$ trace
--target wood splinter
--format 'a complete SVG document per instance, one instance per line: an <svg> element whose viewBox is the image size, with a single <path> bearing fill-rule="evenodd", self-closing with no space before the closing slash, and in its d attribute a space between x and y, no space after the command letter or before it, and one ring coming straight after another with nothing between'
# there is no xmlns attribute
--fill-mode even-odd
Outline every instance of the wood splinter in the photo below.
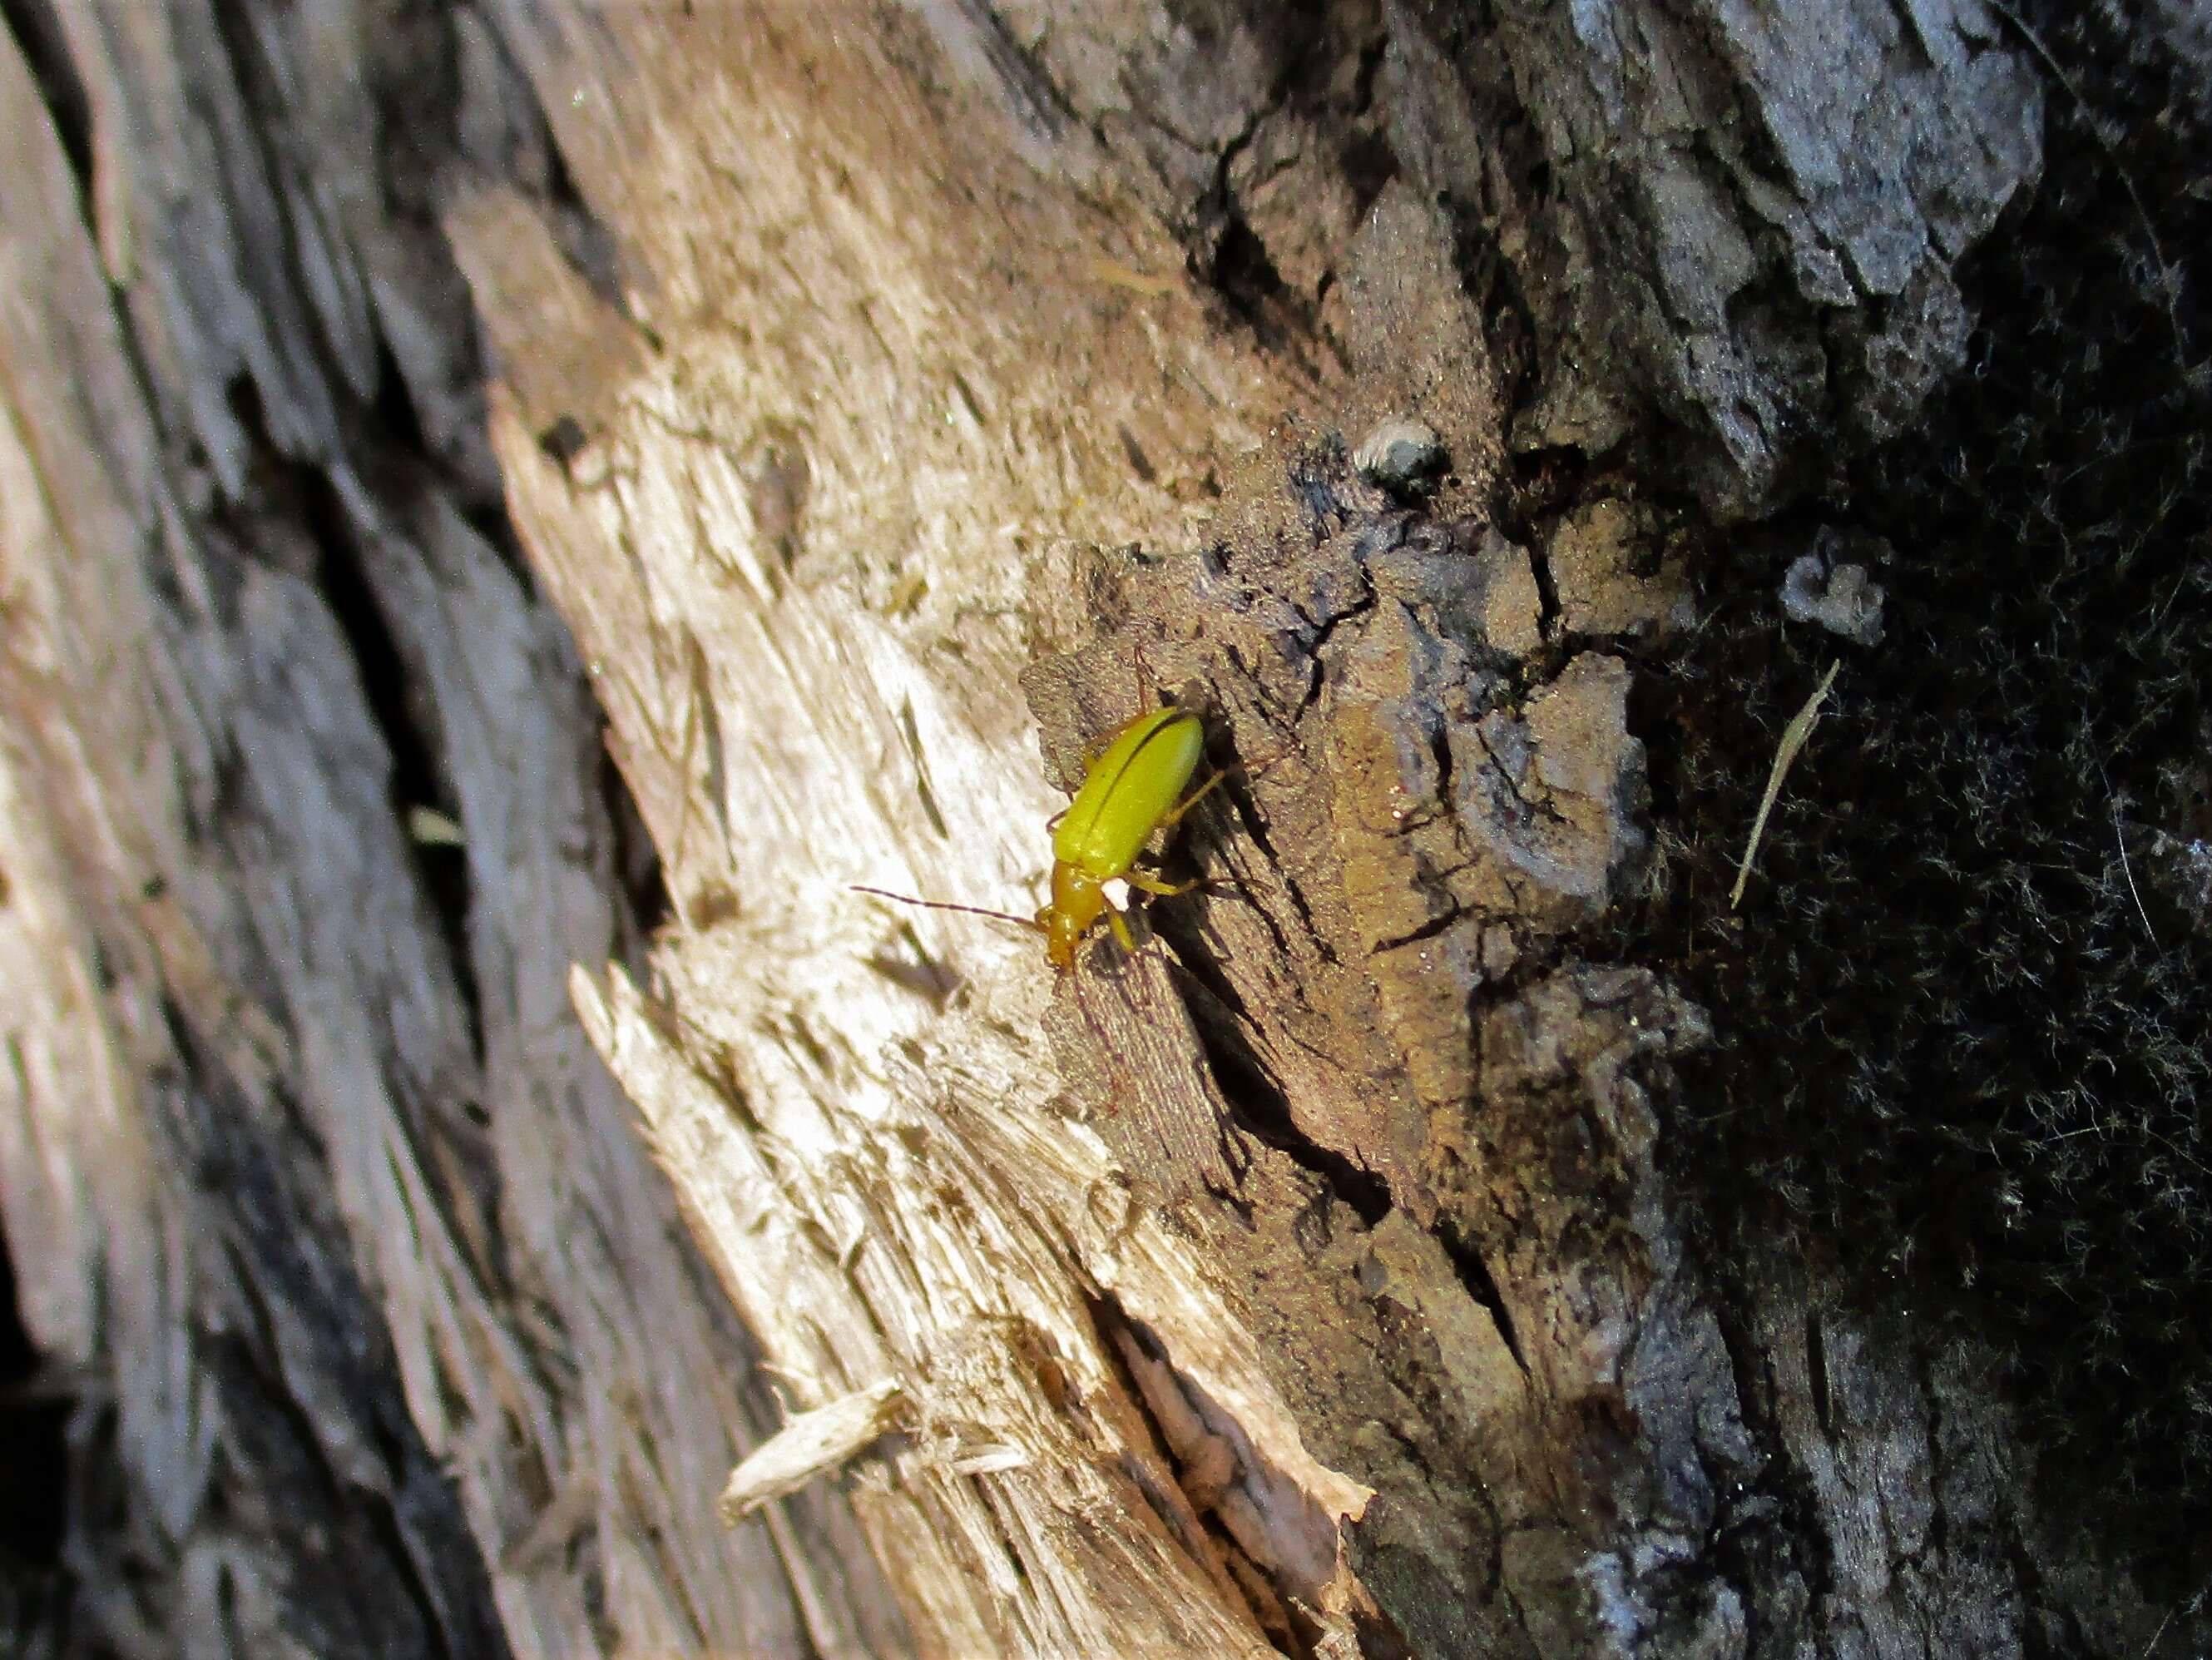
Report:
<svg viewBox="0 0 2212 1660"><path fill-rule="evenodd" d="M762 1505L803 1488L816 1479L841 1468L891 1426L904 1387L890 1377L797 1415L736 1466L717 1503L723 1523L732 1526Z"/></svg>

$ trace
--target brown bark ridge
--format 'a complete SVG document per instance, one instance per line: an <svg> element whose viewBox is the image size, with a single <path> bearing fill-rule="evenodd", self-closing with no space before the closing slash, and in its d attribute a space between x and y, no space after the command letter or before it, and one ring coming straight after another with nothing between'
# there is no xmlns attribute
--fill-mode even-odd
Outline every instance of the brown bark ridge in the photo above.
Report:
<svg viewBox="0 0 2212 1660"><path fill-rule="evenodd" d="M1850 4L998 3L9 0L0 47L0 867L5 876L0 1198L28 1330L76 1398L70 1517L59 1563L9 1576L26 1642L125 1653L1756 1656L2181 1654L2212 1635L2186 1590L2070 1533L1992 1339L1869 1304L1816 1252L1732 1257L1669 1152L1698 1113L1697 1061L1729 1018L1623 924L1662 915L1683 830L1655 791L1651 691L1714 616L1729 527L1791 513L1908 429L1968 353L1964 263L2039 176L2051 64L2025 25L1972 0ZM1097 738L1163 692L1201 710L1226 784L1186 822L1172 862L1208 879L1056 982L1030 935L854 893L856 884L1019 914L1035 908L1048 820ZM1424 423L1440 464L1425 477L1358 444L1385 418ZM1795 603L1871 639L1864 575Z"/></svg>

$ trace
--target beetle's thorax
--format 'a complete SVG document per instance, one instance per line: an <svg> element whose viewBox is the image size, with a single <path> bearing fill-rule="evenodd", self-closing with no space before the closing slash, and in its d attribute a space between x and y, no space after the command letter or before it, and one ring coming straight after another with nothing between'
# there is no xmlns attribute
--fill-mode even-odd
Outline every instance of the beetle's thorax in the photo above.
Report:
<svg viewBox="0 0 2212 1660"><path fill-rule="evenodd" d="M1107 903L1100 879L1073 865L1056 860L1053 874L1051 903L1040 917L1047 933L1048 958L1063 972L1073 970L1076 948L1083 934L1098 920Z"/></svg>

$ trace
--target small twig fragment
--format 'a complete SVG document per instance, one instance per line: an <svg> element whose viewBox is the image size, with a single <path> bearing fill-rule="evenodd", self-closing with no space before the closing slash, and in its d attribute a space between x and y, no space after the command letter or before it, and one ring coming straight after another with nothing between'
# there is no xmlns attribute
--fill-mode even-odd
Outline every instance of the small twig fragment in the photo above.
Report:
<svg viewBox="0 0 2212 1660"><path fill-rule="evenodd" d="M720 1499L718 1510L726 1525L733 1525L765 1503L799 1490L818 1477L839 1468L890 1427L903 1387L896 1380L888 1378L790 1419L784 1428L764 1442L735 1468Z"/></svg>
<svg viewBox="0 0 2212 1660"><path fill-rule="evenodd" d="M1813 694L1784 730L1729 898L1730 909L1737 909L1747 886L1753 862L1789 769L1808 739L1840 666L1840 660L1832 662Z"/></svg>

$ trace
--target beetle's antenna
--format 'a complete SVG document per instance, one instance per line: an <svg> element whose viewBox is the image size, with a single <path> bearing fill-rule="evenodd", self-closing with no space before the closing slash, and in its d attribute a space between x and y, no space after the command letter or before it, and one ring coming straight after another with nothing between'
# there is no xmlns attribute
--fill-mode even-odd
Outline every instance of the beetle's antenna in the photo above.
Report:
<svg viewBox="0 0 2212 1660"><path fill-rule="evenodd" d="M945 902L934 902L870 886L853 885L850 891L886 898L912 906L977 915L1007 922L1035 933L1044 933L1043 926L1032 917L1025 917L985 908Z"/></svg>
<svg viewBox="0 0 2212 1660"><path fill-rule="evenodd" d="M1133 666L1137 675L1137 700L1139 714L1149 712L1160 696L1158 683L1145 656L1143 641L1139 635L1132 638Z"/></svg>

